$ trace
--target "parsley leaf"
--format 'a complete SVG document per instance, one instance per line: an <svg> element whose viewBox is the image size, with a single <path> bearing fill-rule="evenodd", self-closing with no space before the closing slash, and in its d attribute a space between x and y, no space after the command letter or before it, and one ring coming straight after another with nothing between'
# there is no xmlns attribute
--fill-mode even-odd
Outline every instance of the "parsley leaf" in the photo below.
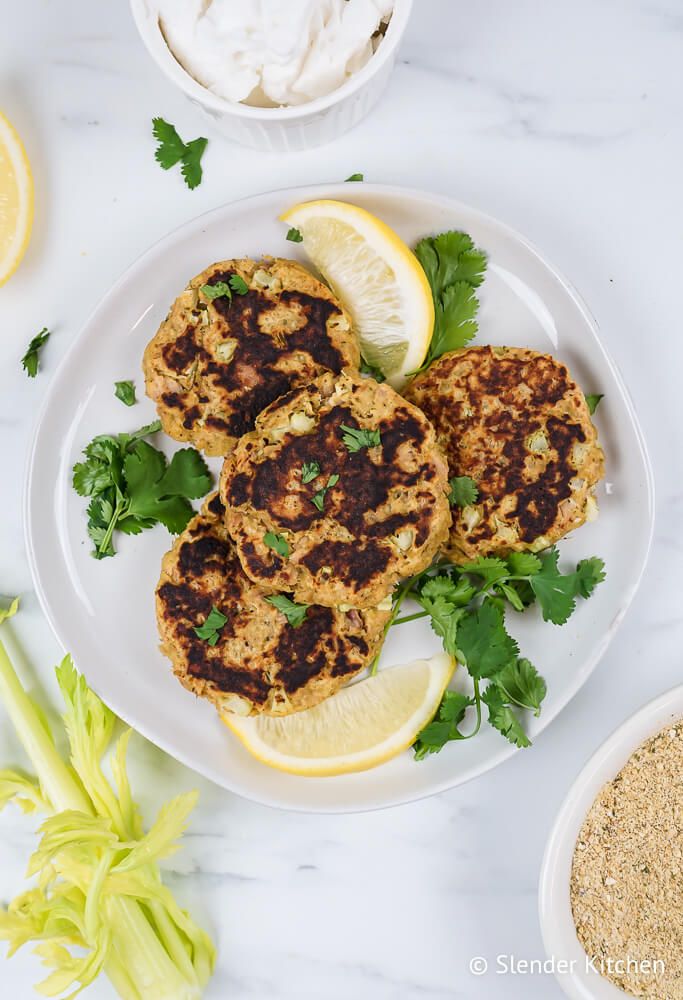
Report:
<svg viewBox="0 0 683 1000"><path fill-rule="evenodd" d="M115 383L115 396L128 407L133 406L136 402L134 382L131 379L126 381L120 381Z"/></svg>
<svg viewBox="0 0 683 1000"><path fill-rule="evenodd" d="M528 659L520 658L504 667L495 677L495 683L504 693L509 701L523 708L533 711L536 716L540 716L541 704L545 697L547 690L546 683Z"/></svg>
<svg viewBox="0 0 683 1000"><path fill-rule="evenodd" d="M421 240L415 248L415 252L428 278L432 291L435 309L435 322L433 335L423 368L445 353L467 345L475 335L478 327L476 319L480 303L475 292L483 280L487 264L486 253L476 248L469 236L462 232L451 231Z"/></svg>
<svg viewBox="0 0 683 1000"><path fill-rule="evenodd" d="M189 189L195 189L201 181L202 177L201 159L208 142L207 138L201 137L186 143L180 138L174 126L159 117L154 117L153 122L153 135L158 144L155 154L156 160L166 171L180 162L182 175Z"/></svg>
<svg viewBox="0 0 683 1000"><path fill-rule="evenodd" d="M338 474L332 474L329 478L326 486L320 489L311 499L311 501L318 510L322 513L324 509L324 504L326 495L330 488L336 485L340 478Z"/></svg>
<svg viewBox="0 0 683 1000"><path fill-rule="evenodd" d="M244 279L239 274L233 274L229 279L229 284L232 291L239 295L244 295L248 293L249 287Z"/></svg>
<svg viewBox="0 0 683 1000"><path fill-rule="evenodd" d="M344 432L342 436L343 441L350 453L355 453L359 451L363 448L369 448L376 447L381 445L381 435L379 429L358 429L342 424L340 429Z"/></svg>
<svg viewBox="0 0 683 1000"><path fill-rule="evenodd" d="M451 506L457 506L463 508L475 503L480 495L476 484L472 478L468 476L450 478L450 493L449 498Z"/></svg>
<svg viewBox="0 0 683 1000"><path fill-rule="evenodd" d="M585 394L585 398L590 414L593 415L601 401L604 397L604 394Z"/></svg>
<svg viewBox="0 0 683 1000"><path fill-rule="evenodd" d="M291 242L299 243L303 242L303 236L299 230L294 227L290 227L286 235L286 239Z"/></svg>
<svg viewBox="0 0 683 1000"><path fill-rule="evenodd" d="M378 383L382 383L386 381L386 377L383 373L380 368L366 361L365 358L361 357L361 361L360 370L361 374L367 375L375 379Z"/></svg>
<svg viewBox="0 0 683 1000"><path fill-rule="evenodd" d="M360 182L364 181L364 174L359 172L353 174L346 178L345 182Z"/></svg>
<svg viewBox="0 0 683 1000"><path fill-rule="evenodd" d="M301 478L303 484L308 484L317 478L320 474L321 469L319 464L316 460L311 462L302 463Z"/></svg>
<svg viewBox="0 0 683 1000"><path fill-rule="evenodd" d="M306 619L307 611L310 605L295 603L284 594L276 594L265 598L272 605L285 616L290 626L294 628L300 627Z"/></svg>
<svg viewBox="0 0 683 1000"><path fill-rule="evenodd" d="M220 632L227 622L227 617L220 612L214 604L210 612L202 626L193 627L193 630L198 637L208 642L209 646L215 646L219 640Z"/></svg>
<svg viewBox="0 0 683 1000"><path fill-rule="evenodd" d="M518 643L505 630L503 611L489 598L486 598L480 607L466 613L459 623L457 631L457 643L459 651L463 655L469 674L475 678L491 678L516 659L519 653Z"/></svg>
<svg viewBox="0 0 683 1000"><path fill-rule="evenodd" d="M264 534L263 539L265 545L270 548L283 558L288 558L291 553L291 548L284 536L270 531Z"/></svg>
<svg viewBox="0 0 683 1000"><path fill-rule="evenodd" d="M429 754L439 752L448 741L466 739L458 728L465 716L467 709L475 704L473 699L459 692L449 690L445 693L434 720L420 732L413 746L416 760L420 760Z"/></svg>
<svg viewBox="0 0 683 1000"><path fill-rule="evenodd" d="M45 326L37 335L32 338L24 355L21 360L22 366L30 378L35 378L39 369L39 353L41 349L50 337L51 333Z"/></svg>
<svg viewBox="0 0 683 1000"><path fill-rule="evenodd" d="M222 297L227 297L231 302L232 298L232 291L230 285L226 282L220 281L213 284L205 284L200 286L200 290L209 301Z"/></svg>

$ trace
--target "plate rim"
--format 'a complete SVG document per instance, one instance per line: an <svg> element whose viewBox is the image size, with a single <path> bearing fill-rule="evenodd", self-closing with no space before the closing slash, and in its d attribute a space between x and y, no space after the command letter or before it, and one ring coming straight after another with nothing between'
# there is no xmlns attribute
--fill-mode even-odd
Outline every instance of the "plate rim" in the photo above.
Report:
<svg viewBox="0 0 683 1000"><path fill-rule="evenodd" d="M629 390L616 363L601 339L597 320L576 287L532 241L509 224L471 204L449 196L407 186L363 182L363 191L401 199L429 201L454 213L462 212L473 215L523 247L555 278L572 301L593 333L596 347L620 390L634 432L639 455L645 472L644 489L647 501L648 530L641 563L633 585L611 621L602 641L584 662L552 713L542 718L537 735L546 730L573 699L592 674L609 647L637 594L650 559L655 525L655 479L646 440ZM55 620L39 574L30 515L32 481L41 431L56 388L98 314L117 296L120 288L149 257L180 235L236 206L244 208L280 195L284 198L295 198L297 192L307 191L306 201L327 198L352 201L345 181L273 189L223 203L188 219L156 239L123 270L88 314L53 374L34 421L25 463L22 504L24 542L33 586L42 611L60 645L66 648L61 629ZM236 795L268 807L309 814L351 814L375 811L416 802L467 783L498 766L518 752L511 744L502 744L500 751L470 770L465 776L443 780L426 790L397 796L388 802L358 805L324 804L313 807L287 801L286 797L266 796L235 787L208 764L199 769L184 752L151 734L146 724L130 720L114 701L106 697L105 702L118 717L155 746L194 772Z"/></svg>

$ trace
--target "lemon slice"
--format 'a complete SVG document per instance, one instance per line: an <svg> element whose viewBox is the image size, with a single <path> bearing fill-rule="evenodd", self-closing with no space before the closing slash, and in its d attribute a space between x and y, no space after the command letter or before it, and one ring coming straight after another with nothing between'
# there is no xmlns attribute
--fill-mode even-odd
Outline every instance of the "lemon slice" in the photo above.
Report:
<svg viewBox="0 0 683 1000"><path fill-rule="evenodd" d="M0 112L0 286L14 273L25 253L29 240L33 218L33 181L29 162L21 140L9 121Z"/></svg>
<svg viewBox="0 0 683 1000"><path fill-rule="evenodd" d="M302 776L332 776L369 769L387 761L408 748L421 730L434 716L454 671L455 661L444 652L426 660L420 660L388 669L345 688L315 707L284 717L223 715L222 719L255 757L268 766Z"/></svg>
<svg viewBox="0 0 683 1000"><path fill-rule="evenodd" d="M370 364L379 367L394 388L401 389L409 374L419 368L425 358L434 327L434 306L429 282L417 258L394 231L368 211L351 204L328 199L298 204L281 216L282 221L299 230L308 256L350 312L359 337L363 356Z"/></svg>

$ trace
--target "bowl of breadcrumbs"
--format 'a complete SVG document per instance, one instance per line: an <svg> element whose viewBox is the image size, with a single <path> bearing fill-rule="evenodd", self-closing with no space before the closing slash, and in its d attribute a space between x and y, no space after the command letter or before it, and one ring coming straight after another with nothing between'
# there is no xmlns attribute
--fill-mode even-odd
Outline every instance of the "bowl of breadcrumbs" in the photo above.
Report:
<svg viewBox="0 0 683 1000"><path fill-rule="evenodd" d="M611 1000L626 996L665 1000L683 1000L683 685L654 700L626 722L595 753L576 780L562 806L548 840L539 882L539 909L542 933L547 956L544 971L554 972L565 994L575 1000Z"/></svg>

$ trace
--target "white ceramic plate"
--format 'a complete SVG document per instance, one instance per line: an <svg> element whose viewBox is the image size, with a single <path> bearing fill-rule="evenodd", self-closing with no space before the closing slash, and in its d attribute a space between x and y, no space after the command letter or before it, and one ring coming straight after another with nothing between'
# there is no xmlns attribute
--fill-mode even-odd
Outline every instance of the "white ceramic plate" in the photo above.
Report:
<svg viewBox="0 0 683 1000"><path fill-rule="evenodd" d="M539 912L543 939L547 956L552 957L557 978L566 996L574 1000L623 1000L625 993L595 971L587 964L584 950L577 936L571 912L570 893L570 876L575 844L586 816L601 788L615 777L638 746L672 722L683 717L683 686L678 686L649 703L623 723L595 753L575 780L557 816L546 847L539 883Z"/></svg>
<svg viewBox="0 0 683 1000"><path fill-rule="evenodd" d="M155 418L149 400L129 410L113 397L113 381L133 377L142 390L140 363L143 349L186 281L215 260L259 254L298 256L301 250L287 241L278 214L298 201L324 197L351 200L375 212L412 244L422 236L449 228L465 229L489 254L490 266L482 291L478 343L521 345L561 356L586 391L606 394L596 419L607 458L607 479L600 487L601 518L562 543L561 556L566 565L596 553L606 559L608 579L562 629L542 622L536 612L508 617L522 649L547 678L549 690L541 719L528 721L532 738L567 704L598 663L635 593L646 561L652 529L653 503L651 475L640 430L622 381L599 340L594 322L572 288L523 238L495 220L455 201L409 190L364 184L343 184L270 193L219 208L180 228L150 249L114 284L69 352L52 383L39 422L29 464L26 495L27 543L36 589L53 629L94 688L121 717L160 747L224 787L263 803L310 811L350 811L376 808L408 801L457 785L495 766L514 752L502 737L488 727L472 741L451 746L418 765L409 753L377 769L356 775L319 779L290 777L259 764L228 734L210 705L196 700L179 685L157 647L153 595L162 555L172 541L163 528L117 540L118 556L101 562L91 559L85 529L85 504L70 487L71 469L85 444L97 433L128 431ZM428 626L421 622L396 628L385 649L384 666L429 655L440 647Z"/></svg>

